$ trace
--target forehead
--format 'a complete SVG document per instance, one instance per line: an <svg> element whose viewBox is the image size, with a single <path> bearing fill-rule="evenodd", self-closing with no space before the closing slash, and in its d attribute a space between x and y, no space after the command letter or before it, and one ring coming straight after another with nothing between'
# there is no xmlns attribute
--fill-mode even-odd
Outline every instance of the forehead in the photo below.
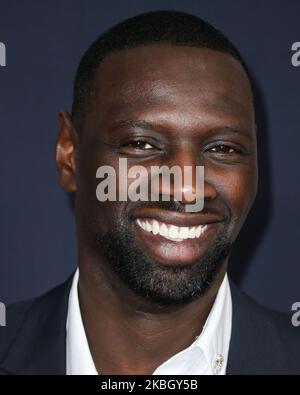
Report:
<svg viewBox="0 0 300 395"><path fill-rule="evenodd" d="M206 119L227 118L248 128L253 121L252 93L249 81L243 68L237 60L227 54L207 49L192 47L157 44L123 50L108 55L100 65L94 84L94 99L90 104L90 118L97 123L104 124L128 117L146 116L150 114L156 117L164 119L177 117L177 122L202 123Z"/></svg>

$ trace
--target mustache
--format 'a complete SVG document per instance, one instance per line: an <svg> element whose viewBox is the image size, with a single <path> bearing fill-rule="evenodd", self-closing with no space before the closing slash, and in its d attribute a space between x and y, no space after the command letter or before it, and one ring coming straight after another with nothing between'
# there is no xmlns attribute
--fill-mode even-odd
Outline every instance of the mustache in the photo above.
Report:
<svg viewBox="0 0 300 395"><path fill-rule="evenodd" d="M167 211L179 213L186 213L185 204L179 201L175 200L171 200L169 201L143 202L142 201L132 202L133 201L128 202L127 210L126 210L130 217L134 218L134 213L136 210L148 208L149 209L165 210ZM227 220L231 217L231 213L230 208L226 206L222 209L214 207L210 207L209 205L204 203L204 207L200 214L204 216L207 215L211 215L222 216ZM190 215L195 215L195 213L190 213Z"/></svg>

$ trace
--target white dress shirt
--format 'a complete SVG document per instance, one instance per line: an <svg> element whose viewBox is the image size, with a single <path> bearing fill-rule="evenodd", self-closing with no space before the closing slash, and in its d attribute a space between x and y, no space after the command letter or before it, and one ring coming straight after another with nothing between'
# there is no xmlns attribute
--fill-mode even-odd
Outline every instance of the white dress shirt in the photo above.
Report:
<svg viewBox="0 0 300 395"><path fill-rule="evenodd" d="M190 346L176 354L163 363L154 371L153 375L210 375L215 374L224 375L226 370L231 334L232 312L232 304L230 288L228 278L226 274L218 292L212 308L201 333ZM78 268L74 276L69 298L68 311L66 329L66 369L67 375L98 375L90 350L82 320L78 296L78 286L79 272Z"/></svg>

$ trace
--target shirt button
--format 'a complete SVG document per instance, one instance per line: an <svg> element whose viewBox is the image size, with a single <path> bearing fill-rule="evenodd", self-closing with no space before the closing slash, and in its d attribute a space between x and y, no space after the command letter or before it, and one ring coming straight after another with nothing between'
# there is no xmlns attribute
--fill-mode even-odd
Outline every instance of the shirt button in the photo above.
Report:
<svg viewBox="0 0 300 395"><path fill-rule="evenodd" d="M212 370L214 375L219 375L221 371L223 365L224 359L222 355L221 354L217 354L213 359L212 364Z"/></svg>

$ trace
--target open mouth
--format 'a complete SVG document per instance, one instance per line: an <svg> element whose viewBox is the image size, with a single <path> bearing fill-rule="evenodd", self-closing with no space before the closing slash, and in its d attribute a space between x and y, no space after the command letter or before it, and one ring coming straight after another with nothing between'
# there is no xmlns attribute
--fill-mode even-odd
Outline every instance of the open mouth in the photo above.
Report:
<svg viewBox="0 0 300 395"><path fill-rule="evenodd" d="M143 230L150 233L151 231L155 235L159 234L161 236L169 240L176 242L182 242L183 240L190 239L198 238L208 229L208 225L189 226L177 226L173 224L169 224L152 219L146 219L148 220L137 218L136 222Z"/></svg>
<svg viewBox="0 0 300 395"><path fill-rule="evenodd" d="M191 219L180 215L175 215L168 217L165 215L165 221L151 217L148 213L148 216L142 217L136 217L134 221L138 240L144 250L153 258L163 264L175 266L181 266L190 265L198 261L207 251L210 247L220 225L221 221L209 222L205 223L202 217L201 223L195 224L196 218Z"/></svg>

